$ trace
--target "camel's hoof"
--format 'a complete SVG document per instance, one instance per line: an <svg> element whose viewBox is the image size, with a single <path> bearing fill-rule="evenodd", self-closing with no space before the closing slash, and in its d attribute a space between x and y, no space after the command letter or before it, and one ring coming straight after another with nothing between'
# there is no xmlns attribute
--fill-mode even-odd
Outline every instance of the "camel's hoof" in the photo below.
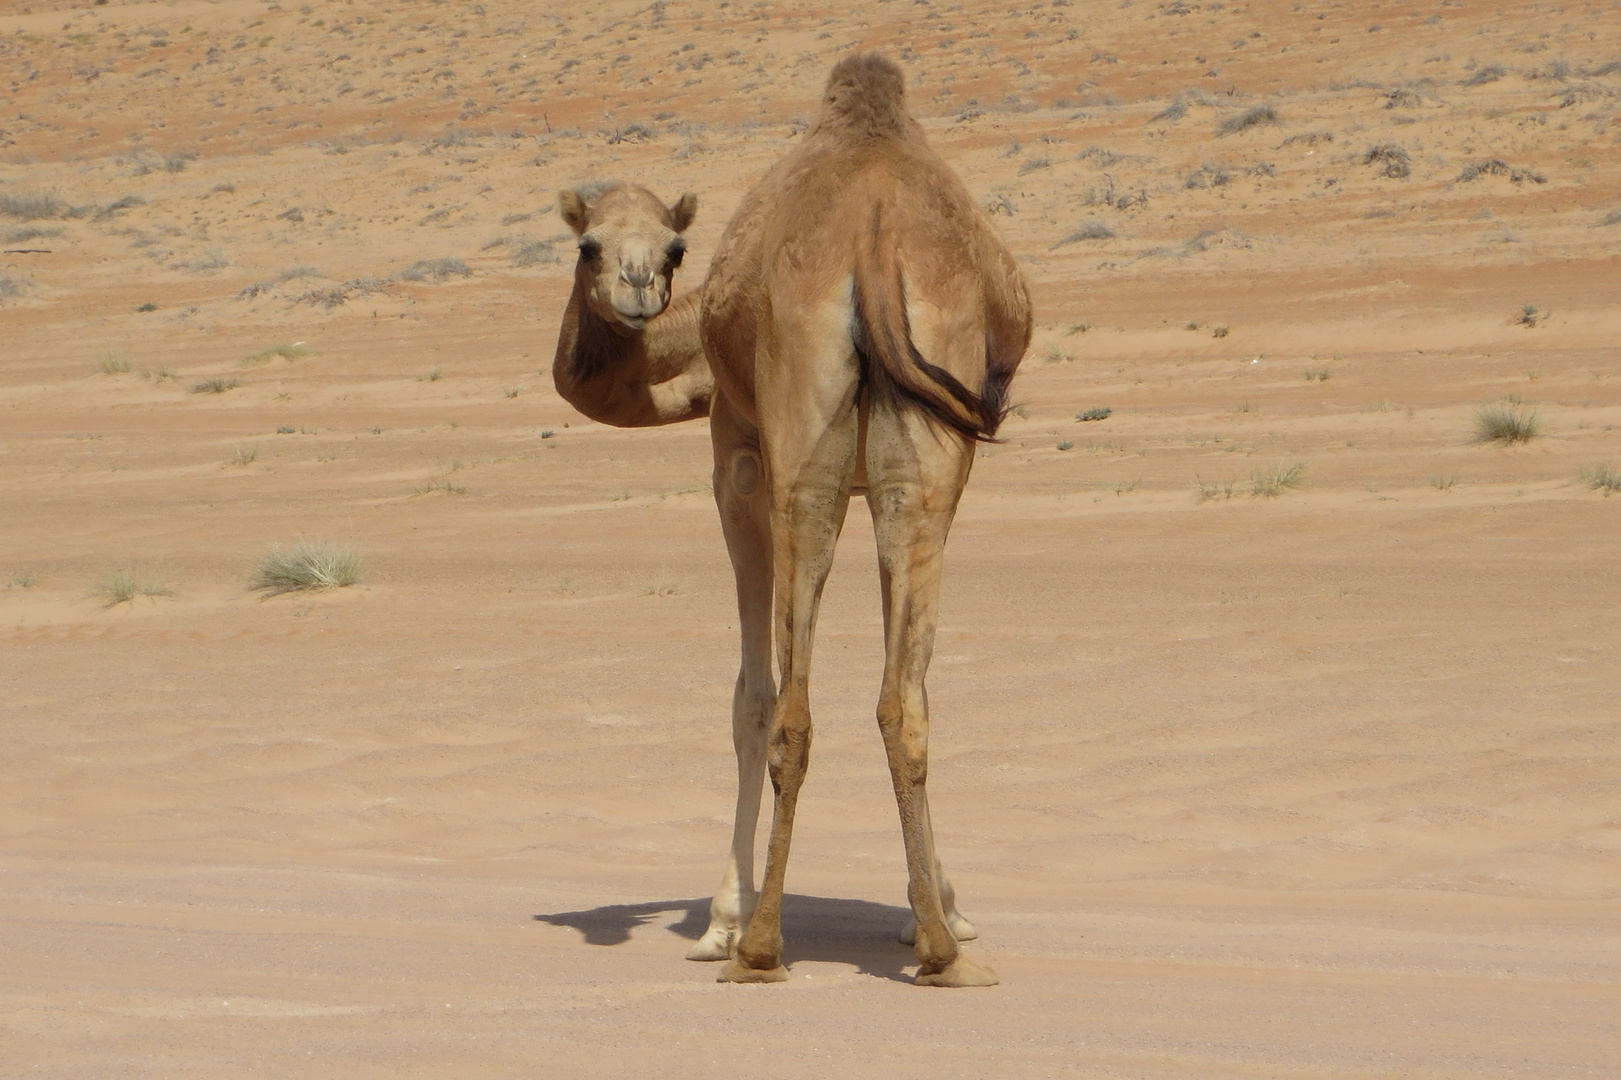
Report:
<svg viewBox="0 0 1621 1080"><path fill-rule="evenodd" d="M750 967L733 958L720 972L716 981L738 983L772 983L788 981L789 976L787 969L780 965L770 969L760 969Z"/></svg>
<svg viewBox="0 0 1621 1080"><path fill-rule="evenodd" d="M730 928L712 928L687 951L686 958L693 961L718 961L727 960L732 957L739 934L737 930Z"/></svg>
<svg viewBox="0 0 1621 1080"><path fill-rule="evenodd" d="M938 972L924 974L920 973L915 980L917 985L924 986L953 987L980 987L997 985L1000 981L994 971L959 955L957 959Z"/></svg>
<svg viewBox="0 0 1621 1080"><path fill-rule="evenodd" d="M976 926L960 914L952 913L947 915L947 924L957 941L968 941L977 939L979 935ZM910 918L900 932L898 939L904 945L915 945L917 925L915 918Z"/></svg>

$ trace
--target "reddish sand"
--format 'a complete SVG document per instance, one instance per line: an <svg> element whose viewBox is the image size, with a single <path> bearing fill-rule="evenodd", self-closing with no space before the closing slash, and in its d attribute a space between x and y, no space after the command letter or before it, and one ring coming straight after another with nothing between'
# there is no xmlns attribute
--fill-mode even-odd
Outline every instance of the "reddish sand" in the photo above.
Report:
<svg viewBox="0 0 1621 1080"><path fill-rule="evenodd" d="M0 3L0 568L0 1077L604 1076L1589 1077L1621 1074L1621 500L1592 485L1621 466L1621 9L1612 4L1048 3L662 4L48 3ZM733 801L728 713L737 647L731 580L711 499L705 424L626 432L588 423L553 394L548 367L573 262L555 191L598 175L701 196L683 285L693 287L742 192L795 138L835 57L878 46L907 68L915 111L1026 266L1039 316L1003 444L983 449L953 536L934 671L933 804L942 852L1001 987L953 993L911 987L900 838L872 715L880 666L876 574L865 508L854 506L822 616L815 688L817 736L789 874L787 985L736 988L682 958L720 875ZM261 599L247 573L272 544L304 537L348 543L366 560L359 586ZM1518 401L1544 428L1523 446L1477 441L1476 408ZM120 567L171 592L105 607L93 586ZM1299 462L1298 485L1254 493Z"/></svg>

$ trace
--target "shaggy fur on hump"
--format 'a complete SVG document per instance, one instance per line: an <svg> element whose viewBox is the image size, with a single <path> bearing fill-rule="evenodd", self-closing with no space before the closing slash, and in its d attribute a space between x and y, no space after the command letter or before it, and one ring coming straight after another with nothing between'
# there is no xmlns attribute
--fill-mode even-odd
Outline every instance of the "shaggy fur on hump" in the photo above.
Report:
<svg viewBox="0 0 1621 1080"><path fill-rule="evenodd" d="M911 126L912 121L906 110L904 76L894 63L876 53L865 53L844 58L832 69L825 89L817 128L822 129L843 129L846 134L879 136L892 134Z"/></svg>

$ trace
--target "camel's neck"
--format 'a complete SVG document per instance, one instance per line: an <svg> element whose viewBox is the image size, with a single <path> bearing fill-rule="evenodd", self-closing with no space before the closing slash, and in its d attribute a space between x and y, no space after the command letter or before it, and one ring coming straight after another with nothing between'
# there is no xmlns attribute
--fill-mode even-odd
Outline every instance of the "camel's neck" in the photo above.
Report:
<svg viewBox="0 0 1621 1080"><path fill-rule="evenodd" d="M699 337L699 293L694 291L676 299L638 334L621 334L596 315L585 299L586 282L577 278L561 327L553 369L554 381L561 396L587 416L602 423L624 427L654 426L707 416L714 385Z"/></svg>

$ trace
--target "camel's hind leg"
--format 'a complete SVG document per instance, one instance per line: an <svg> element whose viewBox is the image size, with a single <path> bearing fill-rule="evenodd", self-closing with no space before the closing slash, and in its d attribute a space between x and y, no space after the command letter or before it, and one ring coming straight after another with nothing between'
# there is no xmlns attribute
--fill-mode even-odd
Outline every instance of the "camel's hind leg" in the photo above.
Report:
<svg viewBox="0 0 1621 1080"><path fill-rule="evenodd" d="M808 308L812 316L782 335L775 365L761 365L761 429L771 501L772 564L775 578L776 638L780 687L769 730L767 758L775 799L765 872L755 912L721 980L737 982L770 982L788 978L782 964L781 905L797 798L807 770L811 732L809 674L816 615L847 508L855 470L858 422L856 403L857 377L847 338L836 331L848 325L848 308ZM827 325L814 325L818 312Z"/></svg>
<svg viewBox="0 0 1621 1080"><path fill-rule="evenodd" d="M754 847L766 761L766 737L777 691L771 666L772 571L768 502L756 434L722 395L715 400L710 421L715 461L713 489L736 579L741 636L741 664L733 699L732 724L738 774L738 790L731 847L721 886L711 902L709 929L687 952L688 960L729 960L755 908Z"/></svg>
<svg viewBox="0 0 1621 1080"><path fill-rule="evenodd" d="M878 714L899 811L909 871L909 898L915 917L915 948L920 964L918 984L942 986L983 986L997 983L995 972L961 955L956 928L948 921L947 903L954 898L938 864L926 791L929 722L925 677L932 653L944 546L972 461L973 446L931 424L914 411L874 402L868 427L866 458L869 502L877 541L884 606L886 657Z"/></svg>

